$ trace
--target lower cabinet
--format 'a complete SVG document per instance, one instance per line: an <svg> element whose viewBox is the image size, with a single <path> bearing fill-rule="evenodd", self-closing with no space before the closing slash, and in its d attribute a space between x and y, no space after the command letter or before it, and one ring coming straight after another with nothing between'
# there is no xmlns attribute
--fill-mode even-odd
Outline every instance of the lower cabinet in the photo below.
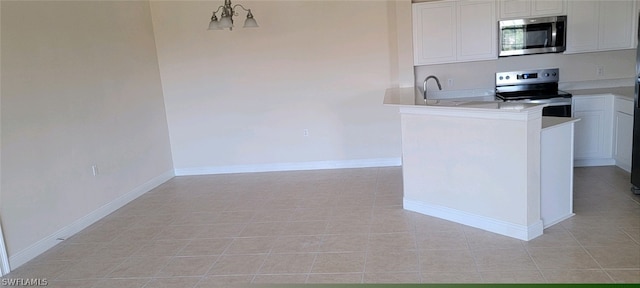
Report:
<svg viewBox="0 0 640 288"><path fill-rule="evenodd" d="M616 96L615 98L614 121L614 136L613 138L614 142L613 149L614 147L613 155L616 165L627 171L631 171L633 126L633 102L632 100Z"/></svg>
<svg viewBox="0 0 640 288"><path fill-rule="evenodd" d="M574 162L574 166L587 166L614 165L615 163L612 157L612 144L613 133L612 128L613 96L609 94L602 95L589 95L573 97L573 117L582 119L575 123Z"/></svg>
<svg viewBox="0 0 640 288"><path fill-rule="evenodd" d="M575 125L574 148L574 166L592 166L615 165L627 171L631 170L633 128L633 100L628 98L609 94L601 94L597 95L582 95L573 97L573 118L581 118Z"/></svg>

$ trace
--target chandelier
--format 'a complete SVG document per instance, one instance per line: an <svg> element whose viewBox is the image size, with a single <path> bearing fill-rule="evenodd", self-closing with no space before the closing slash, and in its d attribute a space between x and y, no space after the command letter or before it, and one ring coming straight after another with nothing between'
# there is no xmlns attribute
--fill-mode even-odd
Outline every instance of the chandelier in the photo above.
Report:
<svg viewBox="0 0 640 288"><path fill-rule="evenodd" d="M258 25L252 14L250 9L247 9L241 5L237 4L232 6L231 0L225 0L224 5L219 6L217 10L213 12L209 26L208 30L222 30L228 28L230 31L234 27L233 22L233 16L237 16L236 8L239 7L248 12L243 28L251 28L258 27ZM219 21L216 15L222 8L221 18Z"/></svg>

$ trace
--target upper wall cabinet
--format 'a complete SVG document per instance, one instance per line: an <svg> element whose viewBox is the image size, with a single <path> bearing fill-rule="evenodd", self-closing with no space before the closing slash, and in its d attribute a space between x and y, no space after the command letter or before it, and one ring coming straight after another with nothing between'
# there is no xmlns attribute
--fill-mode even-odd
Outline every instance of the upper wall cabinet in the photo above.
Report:
<svg viewBox="0 0 640 288"><path fill-rule="evenodd" d="M636 40L636 31L637 19L636 1L626 0L628 1L568 1L567 48L565 53L575 53L627 49L631 49L635 48Z"/></svg>
<svg viewBox="0 0 640 288"><path fill-rule="evenodd" d="M413 4L413 27L414 65L421 65L497 59L497 25L495 0L474 1L441 1L417 3Z"/></svg>
<svg viewBox="0 0 640 288"><path fill-rule="evenodd" d="M566 15L566 0L553 1L545 0L499 0L500 15L500 19L506 19L521 18L545 16L549 16Z"/></svg>

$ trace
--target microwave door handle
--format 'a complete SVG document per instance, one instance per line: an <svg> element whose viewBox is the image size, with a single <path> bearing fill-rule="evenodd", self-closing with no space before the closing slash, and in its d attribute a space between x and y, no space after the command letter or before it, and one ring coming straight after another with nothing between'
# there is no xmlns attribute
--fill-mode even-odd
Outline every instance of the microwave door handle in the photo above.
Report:
<svg viewBox="0 0 640 288"><path fill-rule="evenodd" d="M556 25L557 24L556 22L552 22L551 25L551 47L556 47L557 30Z"/></svg>

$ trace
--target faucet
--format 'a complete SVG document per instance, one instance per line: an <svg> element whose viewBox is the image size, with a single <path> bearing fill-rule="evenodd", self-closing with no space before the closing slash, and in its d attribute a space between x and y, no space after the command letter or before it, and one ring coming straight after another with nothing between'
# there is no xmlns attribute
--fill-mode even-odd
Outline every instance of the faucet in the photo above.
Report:
<svg viewBox="0 0 640 288"><path fill-rule="evenodd" d="M430 79L435 79L436 82L439 89L440 90L442 90L442 88L438 78L436 76L432 75L431 75L427 77L426 77L423 83L423 92L424 100L427 100L427 81Z"/></svg>

